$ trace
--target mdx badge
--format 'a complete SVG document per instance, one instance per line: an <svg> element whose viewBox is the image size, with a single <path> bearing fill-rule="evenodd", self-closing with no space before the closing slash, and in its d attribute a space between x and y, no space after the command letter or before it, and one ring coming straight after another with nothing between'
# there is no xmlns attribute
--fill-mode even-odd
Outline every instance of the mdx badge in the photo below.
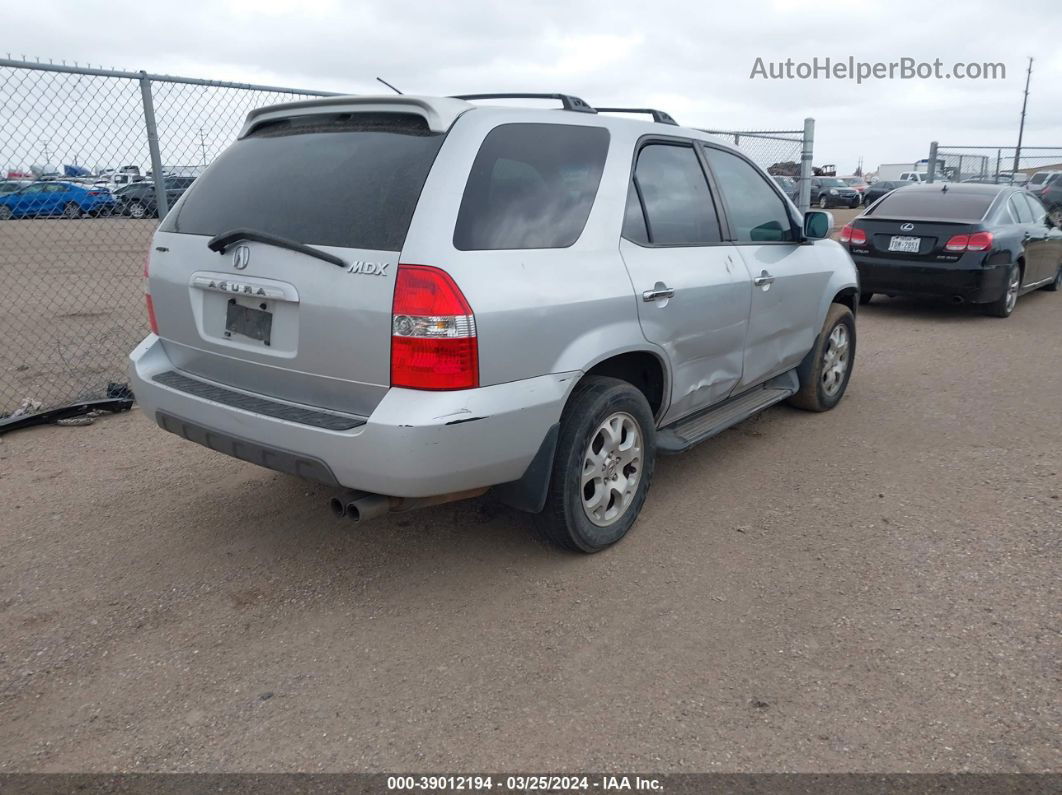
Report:
<svg viewBox="0 0 1062 795"><path fill-rule="evenodd" d="M387 276L386 270L390 263L378 263L362 261L354 261L348 268L348 273L381 276Z"/></svg>

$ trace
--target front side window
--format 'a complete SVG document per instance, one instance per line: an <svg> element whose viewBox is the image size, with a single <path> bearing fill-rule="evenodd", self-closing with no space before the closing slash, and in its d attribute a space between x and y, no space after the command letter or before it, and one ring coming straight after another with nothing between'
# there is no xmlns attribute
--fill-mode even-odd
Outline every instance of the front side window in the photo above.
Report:
<svg viewBox="0 0 1062 795"><path fill-rule="evenodd" d="M716 177L726 205L731 229L736 242L772 242L796 240L792 221L785 203L762 175L748 162L734 154L710 147L705 147L709 163Z"/></svg>
<svg viewBox="0 0 1062 795"><path fill-rule="evenodd" d="M573 245L581 234L595 200L609 146L609 132L601 127L535 123L512 123L498 126L486 136L475 159L464 190L453 238L455 248L462 250L487 250L562 248Z"/></svg>
<svg viewBox="0 0 1062 795"><path fill-rule="evenodd" d="M705 175L693 146L660 143L647 145L640 151L634 173L634 187L644 207L648 239L651 244L664 246L720 243L722 239L718 218Z"/></svg>

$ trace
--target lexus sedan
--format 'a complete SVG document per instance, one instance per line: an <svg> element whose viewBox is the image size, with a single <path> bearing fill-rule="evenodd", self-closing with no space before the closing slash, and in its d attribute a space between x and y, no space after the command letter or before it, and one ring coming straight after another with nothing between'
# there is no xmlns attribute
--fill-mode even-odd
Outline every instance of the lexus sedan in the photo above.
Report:
<svg viewBox="0 0 1062 795"><path fill-rule="evenodd" d="M864 192L864 203L868 206L893 190L912 184L907 181L882 181L880 180L869 185Z"/></svg>
<svg viewBox="0 0 1062 795"><path fill-rule="evenodd" d="M1055 292L1062 284L1062 232L1053 224L1039 199L1022 189L1009 186L961 183L911 185L886 195L840 231L840 242L847 247L860 273L861 303L868 303L876 292L887 295L921 295L980 305L987 314L1006 319L1013 311L1019 295L1041 288Z"/></svg>

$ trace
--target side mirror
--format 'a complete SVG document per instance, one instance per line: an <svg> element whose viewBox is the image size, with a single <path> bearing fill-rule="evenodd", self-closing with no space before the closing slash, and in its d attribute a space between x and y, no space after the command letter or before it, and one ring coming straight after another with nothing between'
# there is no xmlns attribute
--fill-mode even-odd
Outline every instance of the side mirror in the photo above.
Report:
<svg viewBox="0 0 1062 795"><path fill-rule="evenodd" d="M834 222L832 213L822 211L815 210L804 213L804 236L808 239L824 239L828 237L831 229L833 228Z"/></svg>

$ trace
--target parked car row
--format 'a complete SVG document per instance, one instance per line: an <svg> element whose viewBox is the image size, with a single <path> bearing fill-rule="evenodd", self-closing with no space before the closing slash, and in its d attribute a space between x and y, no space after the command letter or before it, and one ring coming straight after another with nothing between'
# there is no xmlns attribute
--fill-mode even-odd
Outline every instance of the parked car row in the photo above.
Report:
<svg viewBox="0 0 1062 795"><path fill-rule="evenodd" d="M0 180L0 221L23 218L61 217L72 218L87 216L125 215L138 219L158 216L158 205L154 183L143 181L133 182L112 191L104 187L79 183L74 181L45 180L32 182L17 180ZM166 177L164 182L168 206L172 206L194 181L194 177Z"/></svg>

